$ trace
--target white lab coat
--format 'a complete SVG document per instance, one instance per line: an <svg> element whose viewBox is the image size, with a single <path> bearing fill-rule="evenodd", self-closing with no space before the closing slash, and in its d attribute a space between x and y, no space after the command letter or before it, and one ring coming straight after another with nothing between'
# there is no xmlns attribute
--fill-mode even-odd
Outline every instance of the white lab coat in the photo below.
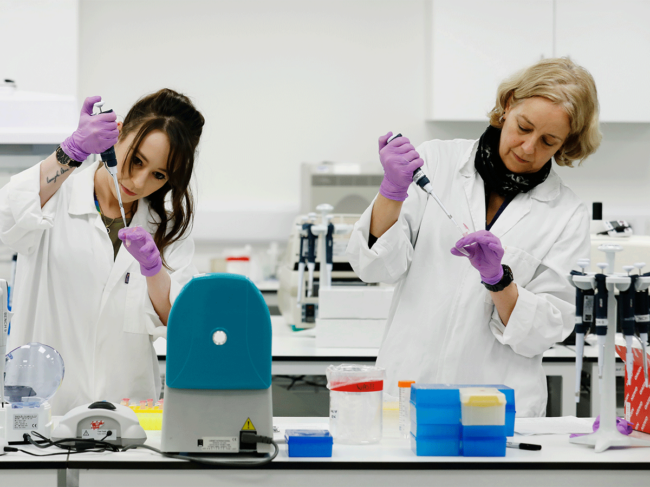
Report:
<svg viewBox="0 0 650 487"><path fill-rule="evenodd" d="M42 209L39 198L40 182L40 164L12 177L9 183L0 190L0 240L13 250L19 253L13 302L15 314L12 321L8 350L32 341L50 345L61 353L66 368L62 385L52 400L52 414L62 415L74 407L97 400L119 401L123 398L138 399L159 398L161 386L157 358L152 343L155 338L166 335L166 328L159 319L148 296L146 279L140 272L138 263L122 245L115 260L112 244L94 203L94 176L98 166L97 162L67 179ZM170 299L172 304L184 284L197 272L192 263L194 244L190 237L169 246L165 253L166 261L172 269ZM155 226L146 201L141 200L131 224L141 226L153 233Z"/></svg>
<svg viewBox="0 0 650 487"><path fill-rule="evenodd" d="M552 170L546 181L527 193L517 195L490 229L501 241L505 251L502 262L512 268L519 296L507 326L503 325L489 293L481 283L480 276L465 257L451 256L450 250L461 235L433 199L412 183L398 221L369 250L368 243L372 204L364 213L354 228L347 250L350 263L361 279L367 282L397 283L377 364L386 368L386 392L396 396L398 380L414 380L421 383L504 384L515 389L517 417L545 416L547 389L541 353L570 334L574 325L574 290L565 277L578 259L589 256L589 219L586 207L571 190L564 186L556 173ZM417 148L424 161L423 171L429 176L436 193L459 223L466 223L472 232L484 229L486 216L484 183L473 165L478 141L464 140L442 141L433 139Z"/></svg>

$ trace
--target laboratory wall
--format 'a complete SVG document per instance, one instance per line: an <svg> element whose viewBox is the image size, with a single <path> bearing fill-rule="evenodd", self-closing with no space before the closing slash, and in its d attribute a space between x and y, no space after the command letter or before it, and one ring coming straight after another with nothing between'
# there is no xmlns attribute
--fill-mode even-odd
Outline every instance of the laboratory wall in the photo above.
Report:
<svg viewBox="0 0 650 487"><path fill-rule="evenodd" d="M424 1L348 0L240 0L236 1L192 0L82 0L80 14L80 96L99 93L122 114L141 95L166 86L190 94L207 118L198 168L201 203L215 202L234 208L298 208L299 166L302 161L375 161L379 134L398 129L419 142L427 137L423 100L425 95L424 36L425 28ZM101 19L103 34L98 36L96 19Z"/></svg>
<svg viewBox="0 0 650 487"><path fill-rule="evenodd" d="M78 32L79 0L0 0L0 79L14 79L19 90L65 95L77 95L78 83Z"/></svg>
<svg viewBox="0 0 650 487"><path fill-rule="evenodd" d="M273 240L283 245L300 204L300 164L305 161L370 162L377 163L377 136L394 129L410 137L416 144L434 138L478 138L487 122L426 122L431 86L432 2L427 0L0 0L0 76L15 78L21 90L77 95L80 103L86 96L100 94L122 117L140 96L167 86L188 94L207 118L196 171L198 209L194 233L197 243L197 265L208 271L210 258L227 248L248 243L262 250ZM630 219L638 233L650 234L650 123L611 123L602 125L604 137L600 150L579 168L556 168L563 179L586 202L603 201L605 217ZM0 173L0 184L7 182L9 174Z"/></svg>

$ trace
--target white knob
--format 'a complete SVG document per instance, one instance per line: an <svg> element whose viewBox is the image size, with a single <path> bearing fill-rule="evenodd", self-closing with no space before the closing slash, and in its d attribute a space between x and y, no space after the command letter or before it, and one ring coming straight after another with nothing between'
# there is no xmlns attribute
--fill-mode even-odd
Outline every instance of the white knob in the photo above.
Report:
<svg viewBox="0 0 650 487"><path fill-rule="evenodd" d="M315 219L317 215L315 212L312 212L308 213L308 219L311 221L315 220Z"/></svg>
<svg viewBox="0 0 650 487"><path fill-rule="evenodd" d="M608 265L607 263L599 263L598 262L597 267L600 268L602 273L604 273L605 269L607 269Z"/></svg>
<svg viewBox="0 0 650 487"><path fill-rule="evenodd" d="M102 112L101 108L104 106L104 102L103 101L99 101L99 102L94 103L93 107L98 109L100 113Z"/></svg>
<svg viewBox="0 0 650 487"><path fill-rule="evenodd" d="M214 344L220 346L225 344L227 340L227 334L222 330L218 330L213 333L212 339Z"/></svg>
<svg viewBox="0 0 650 487"><path fill-rule="evenodd" d="M333 210L333 206L329 204L325 203L317 206L316 208L321 214L321 223L325 225L327 224L327 214L328 214Z"/></svg>
<svg viewBox="0 0 650 487"><path fill-rule="evenodd" d="M578 260L577 264L583 271L584 272L586 268L588 268L590 263L589 259L581 259L579 260Z"/></svg>
<svg viewBox="0 0 650 487"><path fill-rule="evenodd" d="M638 270L640 276L642 273L642 268L647 264L644 262L638 262L634 264L634 268L635 266Z"/></svg>
<svg viewBox="0 0 650 487"><path fill-rule="evenodd" d="M635 266L631 266L627 265L629 266L623 266L623 269L627 272L628 276L633 269L634 271Z"/></svg>

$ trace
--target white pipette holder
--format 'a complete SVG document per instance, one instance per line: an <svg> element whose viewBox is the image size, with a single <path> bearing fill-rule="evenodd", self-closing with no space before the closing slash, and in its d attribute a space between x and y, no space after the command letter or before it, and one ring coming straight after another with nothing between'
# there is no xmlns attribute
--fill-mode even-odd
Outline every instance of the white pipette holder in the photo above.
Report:
<svg viewBox="0 0 650 487"><path fill-rule="evenodd" d="M594 446L595 452L600 453L612 447L639 446L645 446L650 447L650 442L622 434L617 430L616 413L616 386L615 367L616 363L615 340L617 316L617 304L615 290L623 291L627 290L631 283L631 277L613 274L607 274L606 283L608 294L607 316L608 320L608 328L605 342L603 372L600 390L600 425L598 430L592 434L570 438L570 443ZM574 286L584 290L596 289L595 275L591 273L584 276L577 275L571 276L571 282ZM607 245L598 248L607 254L607 267L613 272L615 268L615 253L623 249L619 245Z"/></svg>

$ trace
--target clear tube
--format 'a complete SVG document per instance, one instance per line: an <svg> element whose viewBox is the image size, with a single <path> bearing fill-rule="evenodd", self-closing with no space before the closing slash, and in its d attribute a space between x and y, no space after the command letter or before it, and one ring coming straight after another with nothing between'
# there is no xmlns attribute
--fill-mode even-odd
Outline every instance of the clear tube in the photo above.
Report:
<svg viewBox="0 0 650 487"><path fill-rule="evenodd" d="M410 432L410 405L411 385L413 381L404 382L400 381L399 386L399 427L400 437L404 439L408 439Z"/></svg>

